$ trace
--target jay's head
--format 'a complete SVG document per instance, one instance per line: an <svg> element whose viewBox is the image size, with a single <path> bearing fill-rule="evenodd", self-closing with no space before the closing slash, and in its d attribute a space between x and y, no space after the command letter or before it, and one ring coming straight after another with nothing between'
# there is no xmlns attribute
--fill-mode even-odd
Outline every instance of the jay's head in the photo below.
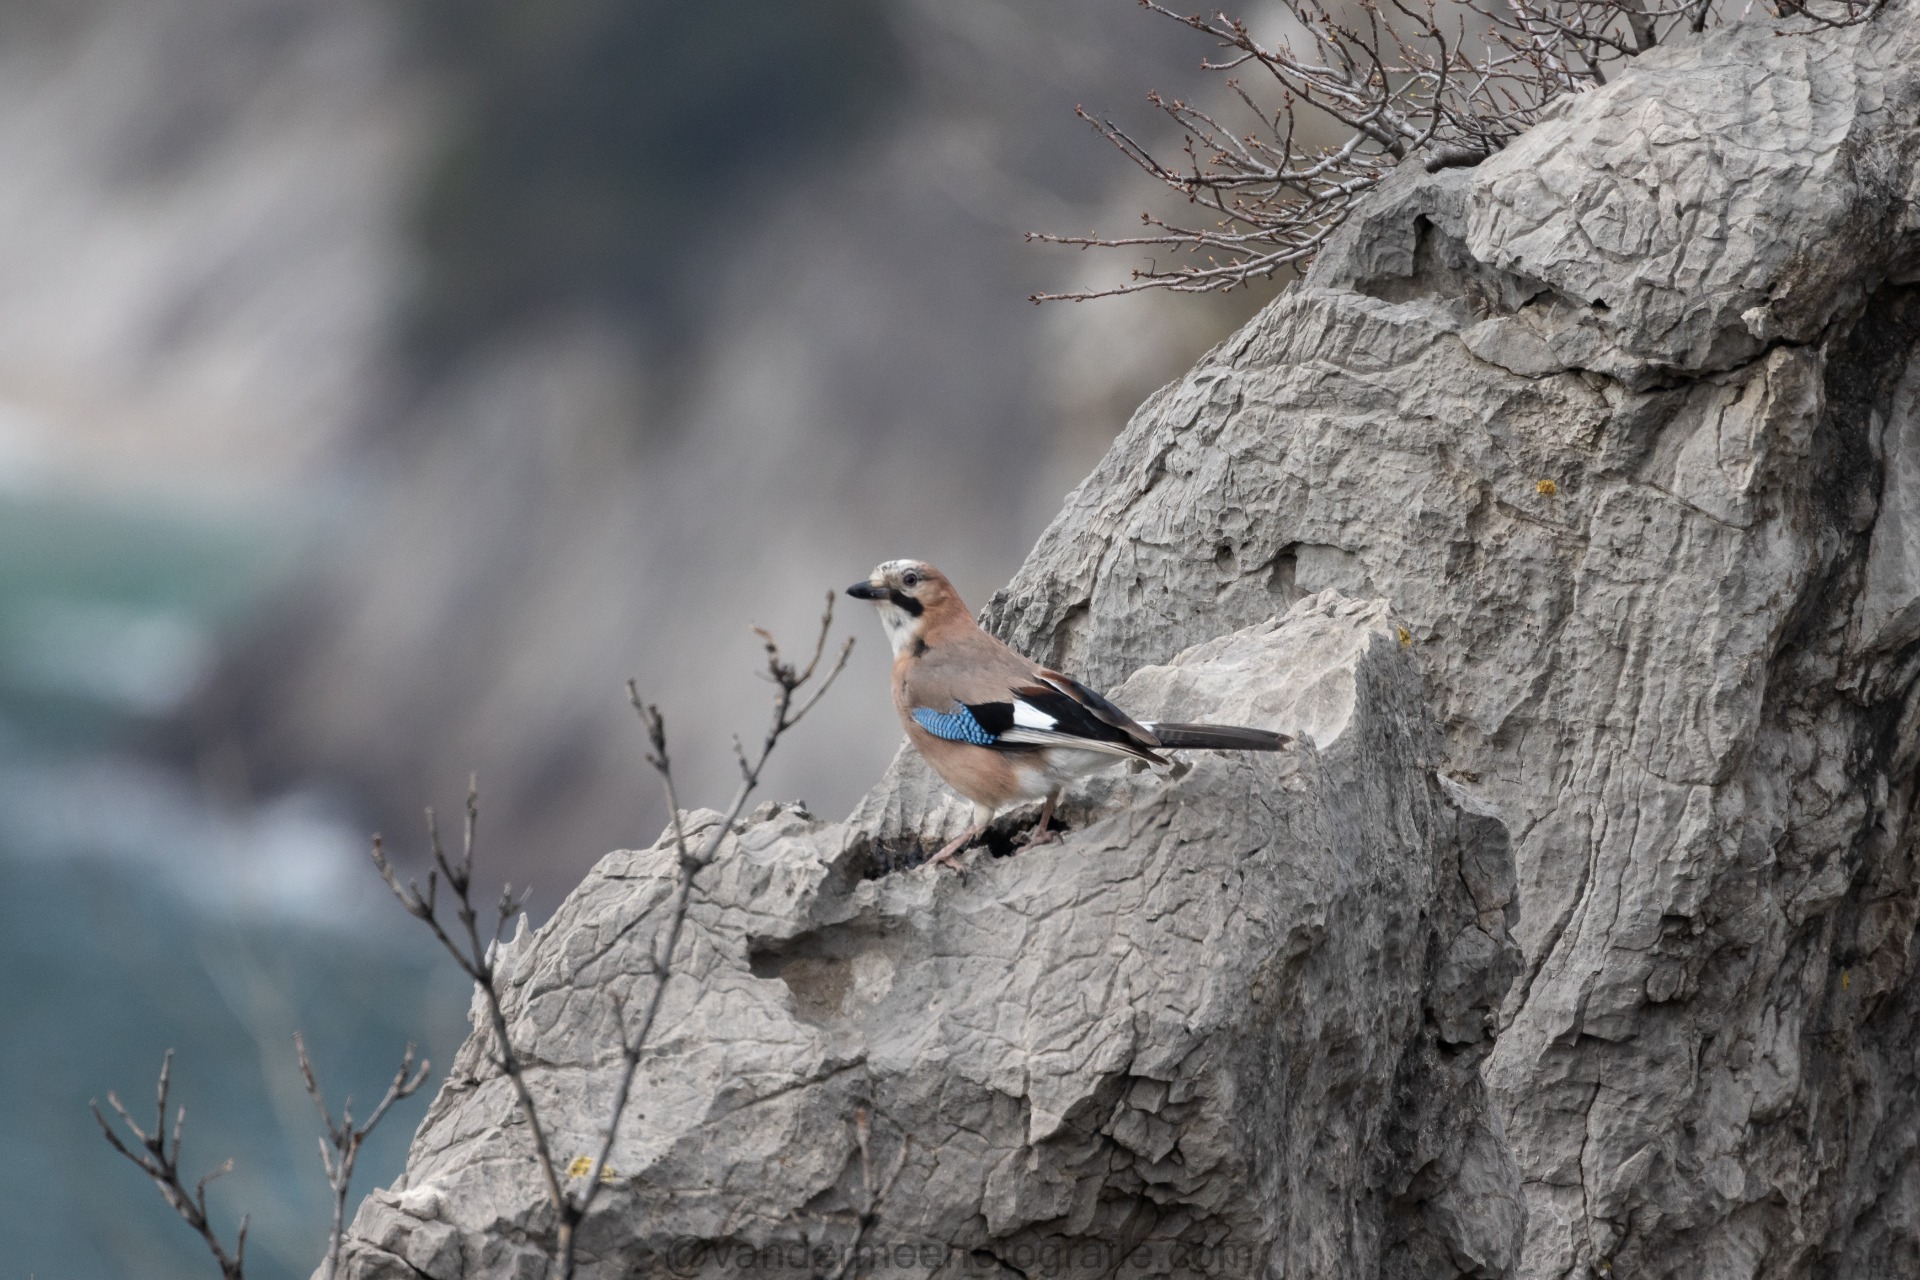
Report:
<svg viewBox="0 0 1920 1280"><path fill-rule="evenodd" d="M957 609L964 615L965 609L953 587L943 574L924 562L913 560L895 560L878 565L866 579L847 588L848 595L873 602L894 652L898 654L920 636L930 622L951 610Z"/></svg>

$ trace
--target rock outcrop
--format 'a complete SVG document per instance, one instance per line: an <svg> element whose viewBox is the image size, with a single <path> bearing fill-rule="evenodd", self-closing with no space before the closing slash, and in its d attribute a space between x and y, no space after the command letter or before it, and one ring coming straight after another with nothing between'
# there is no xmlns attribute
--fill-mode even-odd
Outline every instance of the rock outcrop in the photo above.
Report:
<svg viewBox="0 0 1920 1280"><path fill-rule="evenodd" d="M1012 643L1100 680L1267 613L1292 592L1332 587L1389 597L1411 628L1445 726L1448 769L1495 804L1515 834L1524 968L1487 1071L1529 1190L1525 1276L1903 1274L1918 1270L1912 804L1920 579L1912 570L1920 247L1920 25L1909 6L1854 31L1794 39L1758 26L1653 54L1472 172L1400 175L1299 287L1146 408L988 613Z"/></svg>
<svg viewBox="0 0 1920 1280"><path fill-rule="evenodd" d="M905 1160L860 1248L897 1274L1274 1275L1425 1275L1450 1258L1497 1275L1518 1257L1520 1181L1475 1073L1517 959L1507 936L1514 880L1505 827L1434 774L1435 727L1412 655L1388 626L1386 608L1329 594L1134 676L1119 695L1144 715L1285 725L1303 740L1282 756L1206 756L1182 763L1171 781L1143 772L1100 780L1074 799L1075 830L1060 845L978 862L964 879L931 867L886 874L887 859L920 824L832 824L771 804L729 839L698 887L640 1098L610 1160L618 1178L582 1230L585 1275L626 1276L637 1266L711 1277L785 1258L804 1241L838 1252L853 1238L838 1215L867 1194L853 1116L870 1109L876 1171ZM666 846L606 858L548 926L505 951L517 1044L541 1065L533 1084L566 1160L590 1149L618 1068L616 1010L643 1000L674 858ZM510 1091L470 1043L424 1125L403 1187L370 1199L356 1223L355 1275L537 1275L551 1222ZM944 800L908 778L892 794Z"/></svg>
<svg viewBox="0 0 1920 1280"><path fill-rule="evenodd" d="M1146 405L985 614L1000 635L1151 713L1176 707L1305 730L1318 747L1272 763L1205 759L1172 783L1135 775L1087 790L1066 845L988 864L963 884L917 871L860 879L905 831L933 838L956 818L910 759L843 828L780 811L745 829L701 888L700 931L640 1117L613 1161L627 1180L593 1225L606 1275L678 1240L766 1241L854 1195L848 1115L870 1103L889 1142L916 1142L874 1237L939 1245L945 1266L1086 1240L1246 1248L1223 1274L1789 1277L1920 1274L1920 984L1915 983L1914 765L1920 754L1920 18L1900 4L1860 28L1789 37L1759 23L1647 55L1474 170L1396 173L1302 283ZM542 1230L525 1146L471 1046L423 1128L404 1182L369 1201L356 1225L359 1275L508 1275ZM540 934L514 949L521 1024L575 1145L588 1139L611 1041L607 994L636 969L659 853L614 855ZM1506 831L1517 877L1504 897ZM1520 950L1511 984L1504 920Z"/></svg>

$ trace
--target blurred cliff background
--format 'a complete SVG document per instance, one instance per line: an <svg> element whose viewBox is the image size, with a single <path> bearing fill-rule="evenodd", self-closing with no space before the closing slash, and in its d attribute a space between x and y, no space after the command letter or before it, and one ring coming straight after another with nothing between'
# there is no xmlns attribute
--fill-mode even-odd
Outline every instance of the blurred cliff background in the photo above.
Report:
<svg viewBox="0 0 1920 1280"><path fill-rule="evenodd" d="M1023 244L1025 230L1124 230L1156 193L1072 114L1077 103L1153 130L1144 92L1199 93L1201 44L1125 0L745 0L721 8L631 0L0 0L0 971L0 1274L79 1280L206 1275L209 1261L144 1181L96 1137L85 1103L111 1089L142 1110L163 1049L176 1046L191 1168L238 1163L213 1194L222 1226L251 1210L250 1275L305 1276L321 1254L324 1193L289 1037L304 1028L331 1093L375 1097L409 1038L444 1063L464 1031L465 992L412 933L364 863L369 830L412 849L423 803L456 808L469 770L482 778L484 878L533 884L541 914L606 850L651 841L664 819L621 686L630 675L668 714L688 803L717 802L730 781L729 735L761 725L753 622L799 645L826 594L899 554L936 560L978 608L1142 398L1221 337L1260 300L1159 297L1036 309L1026 295L1119 277L1136 264ZM886 649L868 611L845 609L836 629L860 639L846 680L775 761L766 792L838 817L878 777L900 740L886 697ZM362 1163L357 1191L391 1179L424 1099L403 1106Z"/></svg>

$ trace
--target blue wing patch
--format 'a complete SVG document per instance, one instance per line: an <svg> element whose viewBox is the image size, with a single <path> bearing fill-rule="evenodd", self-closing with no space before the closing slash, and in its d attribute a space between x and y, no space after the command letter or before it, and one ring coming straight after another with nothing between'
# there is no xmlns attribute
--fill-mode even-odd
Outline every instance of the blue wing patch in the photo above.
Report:
<svg viewBox="0 0 1920 1280"><path fill-rule="evenodd" d="M978 746L987 747L996 744L997 735L989 732L982 726L968 707L963 704L956 703L953 711L942 713L918 706L912 710L913 719L931 734L944 740L969 743Z"/></svg>

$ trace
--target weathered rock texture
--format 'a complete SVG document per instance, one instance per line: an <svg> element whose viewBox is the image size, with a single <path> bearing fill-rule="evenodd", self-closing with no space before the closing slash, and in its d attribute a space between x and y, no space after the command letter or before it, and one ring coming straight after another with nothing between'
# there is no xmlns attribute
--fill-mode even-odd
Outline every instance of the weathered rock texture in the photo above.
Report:
<svg viewBox="0 0 1920 1280"><path fill-rule="evenodd" d="M1102 685L1246 627L1125 689L1144 714L1237 655L1271 666L1222 679L1219 711L1277 725L1318 670L1351 684L1353 712L1321 749L1271 763L1207 760L1170 785L1133 777L1087 795L1117 805L1062 847L994 864L963 885L918 873L850 882L865 831L941 827L910 760L844 830L785 814L751 830L702 898L702 951L652 1088L665 1091L614 1162L643 1176L597 1226L608 1249L638 1230L770 1239L777 1225L735 1206L829 1208L848 1187L846 1113L859 1098L921 1130L879 1234L997 1250L1043 1238L1246 1242L1256 1253L1228 1274L1783 1277L1920 1275L1920 984L1915 983L1914 767L1920 746L1920 268L1920 18L1900 4L1858 29L1783 38L1762 23L1649 55L1475 170L1398 173L1304 281L1142 410L986 616L1013 644ZM363 1273L383 1275L375 1242L439 1275L496 1274L539 1213L499 1084L458 1078L435 1107L402 1188L363 1211ZM618 929L658 890L645 856L617 855L520 957L525 1030L557 1068L543 1084L575 1121L605 1050ZM1445 868L1494 865L1491 812L1513 833L1520 965L1482 1063L1491 1116L1461 1074L1487 1043L1471 1012L1505 986L1497 872L1462 899ZM1371 637L1346 666L1321 655L1363 615L1321 593L1270 634L1262 620L1327 590L1388 602L1407 649ZM1429 713L1450 804L1442 804L1423 765Z"/></svg>
<svg viewBox="0 0 1920 1280"><path fill-rule="evenodd" d="M965 880L929 867L876 876L898 831L767 806L703 873L634 1116L610 1161L620 1176L584 1230L587 1275L626 1276L636 1265L718 1277L743 1269L741 1251L850 1240L834 1213L862 1200L853 1113L871 1109L876 1183L912 1143L864 1247L885 1254L887 1274L1300 1275L1454 1274L1454 1263L1498 1275L1518 1257L1520 1181L1475 1073L1517 958L1507 937L1513 870L1505 828L1433 773L1437 737L1412 652L1386 626L1386 608L1327 593L1269 621L1137 673L1120 692L1142 714L1286 725L1305 740L1283 756L1199 758L1169 781L1145 773L1102 780L1075 801L1076 831L1060 845L977 864ZM354 1274L455 1276L538 1274L550 1222L507 1088L470 1043L420 1133L404 1184L361 1210ZM539 935L515 941L507 954L518 1042L543 1065L533 1081L544 1112L559 1119L562 1159L590 1150L616 1067L616 1000L640 1004L673 858L659 848L608 857ZM893 793L944 802L909 775Z"/></svg>
<svg viewBox="0 0 1920 1280"><path fill-rule="evenodd" d="M1498 807L1516 836L1523 970L1486 1072L1528 1187L1526 1275L1920 1275L1920 1165L1916 1165L1913 790L1920 629L1917 219L1920 26L1910 5L1847 33L1795 39L1758 27L1650 55L1474 171L1401 175L1304 282L1144 410L988 613L1013 643L1100 681L1264 614L1295 591L1335 587L1388 597L1413 631L1446 732L1447 768Z"/></svg>

